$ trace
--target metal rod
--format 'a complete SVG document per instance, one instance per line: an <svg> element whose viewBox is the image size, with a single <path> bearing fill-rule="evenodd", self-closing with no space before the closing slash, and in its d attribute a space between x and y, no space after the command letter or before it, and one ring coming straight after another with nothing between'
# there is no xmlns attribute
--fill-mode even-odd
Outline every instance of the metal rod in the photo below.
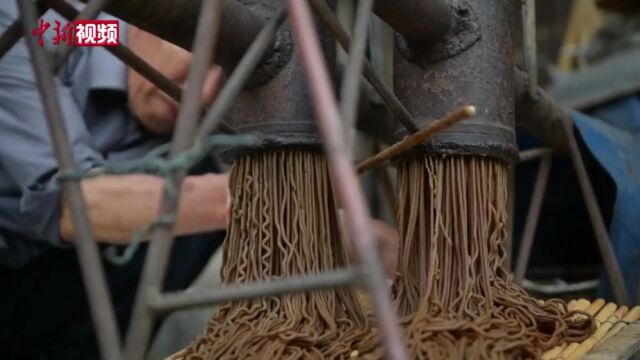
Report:
<svg viewBox="0 0 640 360"><path fill-rule="evenodd" d="M548 157L552 155L553 151L548 148L536 148L532 149L525 150L520 152L518 158L519 156L518 162L521 163L526 162L540 158Z"/></svg>
<svg viewBox="0 0 640 360"><path fill-rule="evenodd" d="M517 126L523 128L529 133L539 138L547 146L553 149L556 153L565 154L568 152L567 140L563 130L562 121L568 117L562 108L556 104L554 100L544 91L538 87L531 91L530 80L527 74L519 69L515 69L516 98L515 107L516 122Z"/></svg>
<svg viewBox="0 0 640 360"><path fill-rule="evenodd" d="M187 80L187 85L176 123L176 128L170 149L169 158L173 159L189 148L192 144L199 117L202 90L206 73L214 57L215 44L218 35L224 0L207 0L202 2L194 43L193 59ZM148 292L161 291L173 241L173 223L156 227L151 234L151 240L142 273L141 280L125 344L125 358L130 359L142 359L145 355L153 324L152 313L148 305ZM178 186L175 193L171 193L165 190L160 207L160 216L173 216L178 208L181 183L187 171L178 171L172 175L171 181Z"/></svg>
<svg viewBox="0 0 640 360"><path fill-rule="evenodd" d="M218 95L215 102L206 114L196 135L196 139L195 143L202 143L216 128L221 122L223 117L232 105L261 59L269 48L269 44L273 41L278 29L287 17L283 7L277 15L270 19L254 40L253 44L249 48Z"/></svg>
<svg viewBox="0 0 640 360"><path fill-rule="evenodd" d="M515 167L511 164L508 169L507 180L507 192L508 196L507 201L507 208L508 220L507 224L508 232L505 244L505 255L503 261L503 266L510 272L512 272L513 245L515 221L514 222L515 214Z"/></svg>
<svg viewBox="0 0 640 360"><path fill-rule="evenodd" d="M84 284L88 296L92 318L96 331L97 339L103 359L120 359L120 353L119 334L111 301L98 249L94 239L84 197L80 185L77 181L65 181L63 185L64 198L68 203L71 213L76 236L75 246L76 246ZM51 64L44 49L40 47L35 38L31 36L31 30L37 26L37 12L34 3L30 0L19 0L19 4L24 35L31 57L37 84L46 114L47 124L53 146L54 153L61 171L75 171L77 167L68 139L63 115L54 84Z"/></svg>
<svg viewBox="0 0 640 360"><path fill-rule="evenodd" d="M523 27L523 34L524 66L530 81L529 82L530 92L534 93L538 86L537 55L537 51L536 20L535 0L521 0L521 8Z"/></svg>
<svg viewBox="0 0 640 360"><path fill-rule="evenodd" d="M375 72L369 62L365 61L363 65L363 75L379 95L395 119L399 121L411 134L419 130L412 116L391 90L388 88ZM345 51L349 51L351 41L347 33L327 4L325 0L309 0L309 3L313 8L321 21L335 38L339 44Z"/></svg>
<svg viewBox="0 0 640 360"><path fill-rule="evenodd" d="M514 280L517 284L522 285L526 273L526 269L528 264L537 226L539 221L539 217L542 207L545 192L549 177L552 161L550 154L543 156L540 162L526 221L519 252L517 259L514 275Z"/></svg>
<svg viewBox="0 0 640 360"><path fill-rule="evenodd" d="M84 20L87 19L93 19L97 17L100 12L104 9L111 0L92 0L87 3L87 5L74 17L73 21L80 19ZM62 49L56 53L56 56L54 56L55 62L54 69L54 73L58 71L66 61L75 47L74 45L70 46L66 46L60 48Z"/></svg>
<svg viewBox="0 0 640 360"><path fill-rule="evenodd" d="M224 302L280 295L286 293L293 293L307 291L316 291L338 287L342 287L356 284L362 279L362 271L356 267L347 269L330 271L312 275L258 282L251 284L246 284L234 287L221 288L213 290L201 290L164 294L156 293L151 305L156 312L164 312L204 306L211 306Z"/></svg>
<svg viewBox="0 0 640 360"><path fill-rule="evenodd" d="M123 44L116 47L105 47L105 49L145 78L178 103L181 103L182 93L183 90L176 84L169 79L144 60L135 54L130 48ZM64 0L42 0L45 5L50 7L67 19L71 21L79 15L78 11L72 6ZM225 123L220 125L219 130L226 133L235 133L236 131ZM208 110L206 106L203 106L203 112Z"/></svg>
<svg viewBox="0 0 640 360"><path fill-rule="evenodd" d="M608 232L599 207L597 201L593 187L588 175L576 138L573 132L573 124L569 117L562 123L568 142L569 150L569 154L573 163L574 167L590 218L603 261L606 271L608 275L615 298L620 305L631 305L630 298L628 294L618 262L610 240Z"/></svg>
<svg viewBox="0 0 640 360"><path fill-rule="evenodd" d="M445 130L456 123L473 116L476 112L475 106L466 106L442 118L434 121L425 128L384 149L380 152L363 161L357 165L356 170L358 174L362 174L371 168L376 166L394 157L399 155L424 142L435 135Z"/></svg>
<svg viewBox="0 0 640 360"><path fill-rule="evenodd" d="M348 59L341 88L341 112L347 134L351 134L354 130L355 121L360 93L360 82L364 58L367 46L368 31L374 0L363 0L358 2L356 17L353 34L353 40L350 46ZM346 136L347 139L351 139L351 136Z"/></svg>
<svg viewBox="0 0 640 360"><path fill-rule="evenodd" d="M368 289L371 293L378 322L382 342L389 358L398 360L408 358L386 283L385 275L380 263L369 221L369 216L365 205L364 196L351 162L346 155L347 151L341 132L339 108L332 91L332 87L309 7L305 1L288 0L287 3L294 37L303 68L309 80L311 97L314 107L316 124L323 138L323 143L329 166L331 179L338 199L345 212L347 227L358 253L359 259L366 273L365 279Z"/></svg>

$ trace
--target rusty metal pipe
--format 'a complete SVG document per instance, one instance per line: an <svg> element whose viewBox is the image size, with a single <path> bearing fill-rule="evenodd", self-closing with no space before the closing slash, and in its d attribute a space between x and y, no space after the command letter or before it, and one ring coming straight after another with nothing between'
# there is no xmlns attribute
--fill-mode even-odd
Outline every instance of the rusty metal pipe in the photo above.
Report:
<svg viewBox="0 0 640 360"><path fill-rule="evenodd" d="M375 13L398 32L403 35L412 49L415 50L426 49L444 37L450 30L453 22L452 9L446 0L377 0L374 9Z"/></svg>
<svg viewBox="0 0 640 360"><path fill-rule="evenodd" d="M111 14L141 29L156 35L185 49L192 50L198 16L203 0L112 0L106 10ZM218 47L214 61L226 69L232 69L249 47L266 22L266 19L248 7L235 0L226 0L220 30Z"/></svg>
<svg viewBox="0 0 640 360"><path fill-rule="evenodd" d="M544 91L537 86L532 94L527 74L521 70L515 69L515 88L516 100L515 113L517 125L531 134L538 138L547 146L551 148L557 153L567 154L569 149L563 125L563 121L570 121L568 114Z"/></svg>
<svg viewBox="0 0 640 360"><path fill-rule="evenodd" d="M440 118L457 108L470 104L477 105L478 111L474 118L455 125L431 139L418 154L447 154L488 156L510 162L516 155L514 110L513 47L512 29L518 3L508 0L478 0L465 2L469 7L456 9L456 26L465 23L467 32L462 31L447 42L463 44L465 39L469 40L467 48L452 48L438 55L446 58L434 57L435 53L417 52L399 42L396 43L395 69L395 92L414 118L420 121L420 127L424 127L433 119ZM396 135L401 139L407 133L399 127ZM454 57L449 50L461 50Z"/></svg>

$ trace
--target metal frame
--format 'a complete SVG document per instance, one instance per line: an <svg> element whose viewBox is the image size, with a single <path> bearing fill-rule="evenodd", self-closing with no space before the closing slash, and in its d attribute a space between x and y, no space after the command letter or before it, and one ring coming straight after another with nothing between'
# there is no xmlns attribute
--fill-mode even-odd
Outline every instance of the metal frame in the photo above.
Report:
<svg viewBox="0 0 640 360"><path fill-rule="evenodd" d="M383 342L388 358L407 359L406 352L367 219L367 208L340 131L340 120L345 119L351 124L355 118L361 72L378 93L394 117L412 134L419 130L411 115L390 89L384 85L364 56L368 24L373 4L372 0L360 0L353 43L324 0L309 0L309 5L342 47L349 50L348 70L343 80L342 107L340 111L329 80L307 2L298 0L287 0L287 7L294 37L299 47L303 67L310 80L317 125L321 132L333 182L346 214L350 231L360 258L360 264L356 267L319 274L196 293L162 293L161 288L173 239L171 221L160 224L154 229L125 345L121 344L98 250L92 231L82 191L77 180L64 179L65 200L69 203L76 232L78 256L102 355L106 359L141 359L145 354L154 318L164 312L232 300L293 292L362 284L371 292ZM263 57L271 48L277 31L285 16L284 8L264 25L251 42L211 108L203 108L198 96L207 67L215 56L212 45L217 39L224 0L203 0L194 43L194 64L190 70L188 88L184 91L123 45L108 50L176 100L181 102L178 125L171 146L170 158L174 158L190 148L201 146L210 133L215 130L233 132L222 119ZM4 55L22 36L26 38L43 103L56 158L62 171L72 171L76 169L53 84L54 71L62 65L73 48L64 49L53 63L30 34L43 7L50 7L68 19L95 17L109 2L104 0L93 0L79 13L63 0L41 0L39 10L32 0L18 0L20 5L21 19L12 24L0 38L0 56ZM528 105L539 116L564 129L569 148L607 269L619 303L629 303L605 227L568 118L536 85L533 81L521 93L533 103ZM527 229L527 242L532 243L550 163L541 165ZM165 191L160 215L170 215L175 212L179 195ZM527 68L534 78L535 51L528 51ZM173 174L172 183L179 184L184 175L184 171ZM520 255L524 259L528 257L529 247ZM525 261L518 273L524 275ZM527 20L529 30L532 22Z"/></svg>
<svg viewBox="0 0 640 360"><path fill-rule="evenodd" d="M367 222L368 217L351 162L343 155L332 150L334 146L326 146L335 187L343 197L342 201L362 260L362 266L312 275L198 293L161 293L161 284L165 273L173 239L172 231L173 221L165 221L154 227L130 325L124 346L120 344L118 331L96 243L93 236L81 188L77 180L65 179L64 186L77 234L78 254L102 356L106 359L142 359L145 354L154 318L163 312L239 299L301 291L364 284L372 293L380 326L382 338L391 359L406 359L406 354L388 289ZM286 17L283 10L262 28L240 61L211 108L207 110L200 125L198 123L201 107L199 94L205 72L214 56L211 44L215 43L222 13L223 0L204 0L202 4L194 45L194 63L190 71L187 89L182 94L180 88L124 46L107 49L177 101L183 99L169 157L174 158L190 148L202 145L210 133L219 127L225 114L264 55L271 48L277 29ZM62 171L69 172L76 169L68 142L53 82L54 71L62 65L72 49L64 49L53 66L45 53L30 35L31 28L35 28L39 13L31 0L19 0L22 17L0 37L0 50L6 53L20 38L16 29L22 28L22 34L27 40L45 108L55 152ZM70 20L77 18L93 18L108 4L106 0L92 0L80 14L64 0L43 0L44 7L50 7ZM294 35L313 40L315 33L308 10L300 9L299 0L289 3L289 12L294 24ZM320 74L320 80L324 79L324 86L313 86L312 93L325 92L314 98L321 102L328 102L336 112L333 119L319 113L318 125L336 126L339 115L326 74ZM179 195L165 190L159 217L171 219L177 207ZM350 62L355 69L362 67L367 31L360 30L353 53ZM341 137L335 128L324 132L326 144L341 145ZM359 12L360 24L367 22L371 9L371 4ZM323 69L321 64L306 64L312 78L317 79L316 68ZM302 54L319 53L319 48L314 44L303 47ZM378 81L377 89L385 94L382 98L393 99L392 93ZM174 173L171 181L174 185L181 183L185 171ZM358 79L345 79L345 86L360 88ZM355 94L355 100L346 101L345 110L358 102ZM405 122L411 124L410 116L404 111ZM403 108L396 99L392 106ZM370 68L369 77L377 78ZM350 109L351 116L355 116L355 109Z"/></svg>
<svg viewBox="0 0 640 360"><path fill-rule="evenodd" d="M524 27L525 63L527 76L523 76L521 72L516 73L517 91L520 95L519 100L526 103L526 111L520 110L519 114L530 113L526 115L528 124L540 120L543 124L538 124L537 128L543 128L542 133L556 133L550 136L554 139L551 143L561 150L566 150L571 158L578 180L603 261L615 297L619 305L631 305L631 299L627 291L622 275L599 205L574 133L574 127L571 119L564 110L558 107L548 95L537 87L537 68L535 56L535 5L534 0L521 0ZM551 165L551 153L546 149L538 149L521 154L525 161L538 157L543 157L537 176L522 241L523 241L517 261L515 279L518 284L523 282L535 233Z"/></svg>

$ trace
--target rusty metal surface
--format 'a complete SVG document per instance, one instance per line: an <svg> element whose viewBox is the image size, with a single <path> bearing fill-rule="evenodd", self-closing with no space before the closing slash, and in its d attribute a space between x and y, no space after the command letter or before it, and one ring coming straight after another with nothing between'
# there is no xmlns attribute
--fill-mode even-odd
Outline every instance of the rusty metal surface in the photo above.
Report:
<svg viewBox="0 0 640 360"><path fill-rule="evenodd" d="M452 8L449 1L445 0L431 0L427 1L405 0L377 0L374 9L376 13L380 17L397 31L402 34L410 46L414 49L426 49L430 47L448 33L452 26L453 22L453 17Z"/></svg>
<svg viewBox="0 0 640 360"><path fill-rule="evenodd" d="M414 121L408 111L395 95L375 72L371 64L366 60L363 65L363 75L379 95L393 116L394 120L399 121L410 132L416 132L418 129ZM349 51L351 39L331 9L324 0L309 0L309 3L318 16L320 20L345 51Z"/></svg>
<svg viewBox="0 0 640 360"><path fill-rule="evenodd" d="M510 0L476 0L468 3L470 11L476 18L480 39L472 46L460 53L443 61L427 63L415 59L421 56L415 52L409 57L401 48L401 44L396 47L395 84L396 93L415 119L420 119L422 128L432 120L443 116L455 109L468 104L477 105L477 115L469 121L456 125L432 139L425 147L427 153L450 154L466 154L485 155L509 161L516 155L514 122L513 71L513 39L512 35L513 21L518 3ZM403 129L398 129L397 137L407 135Z"/></svg>
<svg viewBox="0 0 640 360"><path fill-rule="evenodd" d="M260 140L254 145L230 147L222 149L220 155L225 161L229 162L238 157L257 150L261 151L268 148L291 147L318 147L321 143L314 121L314 117L310 100L309 83L296 56L290 56L286 64L268 83L246 89L238 95L234 105L225 117L225 121L238 132L252 134ZM324 28L315 22L319 32L325 60L328 64L333 77L335 77L335 42ZM290 26L286 25L281 27L280 33L290 35ZM295 49L292 42L288 41L282 46L288 46L294 49L285 50L294 53ZM264 3L271 4L270 0L260 0Z"/></svg>

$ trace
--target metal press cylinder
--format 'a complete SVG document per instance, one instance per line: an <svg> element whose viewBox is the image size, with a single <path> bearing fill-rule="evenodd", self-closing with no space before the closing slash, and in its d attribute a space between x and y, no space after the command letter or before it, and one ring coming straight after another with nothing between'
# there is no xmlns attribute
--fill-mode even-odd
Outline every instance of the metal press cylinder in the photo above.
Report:
<svg viewBox="0 0 640 360"><path fill-rule="evenodd" d="M309 90L309 84L295 50L295 45L290 35L289 25L285 23L280 29L276 43L276 54L266 61L281 61L275 66L278 70L268 82L247 88L242 92L225 118L225 122L238 132L255 135L259 140L256 145L230 147L222 151L222 158L229 162L238 157L253 151L261 151L265 149L288 147L298 147L319 148L321 140L315 125ZM315 22L318 30L328 68L334 75L336 66L335 41L319 22ZM254 1L262 11L275 12L274 2L267 0Z"/></svg>
<svg viewBox="0 0 640 360"><path fill-rule="evenodd" d="M395 56L395 92L422 128L431 121L441 117L465 105L474 105L477 109L476 116L453 126L428 142L425 147L428 154L469 154L493 157L509 161L516 155L517 148L515 143L513 48L512 32L517 2L510 0L487 0L455 1L451 0L453 22L450 32L442 40L426 49L417 49L404 39L402 35L397 36ZM407 135L407 131L398 124L396 134L398 138Z"/></svg>

